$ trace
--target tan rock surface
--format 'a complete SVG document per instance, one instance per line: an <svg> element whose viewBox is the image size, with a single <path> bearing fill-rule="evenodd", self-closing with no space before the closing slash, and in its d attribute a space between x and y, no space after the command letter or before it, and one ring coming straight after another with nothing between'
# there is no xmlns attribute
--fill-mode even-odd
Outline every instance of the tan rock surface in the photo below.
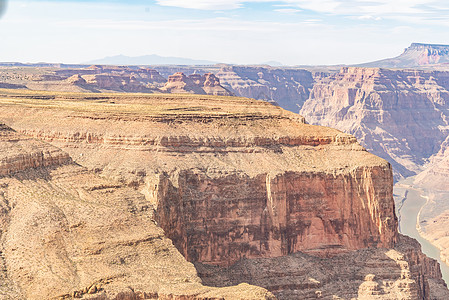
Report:
<svg viewBox="0 0 449 300"><path fill-rule="evenodd" d="M154 206L156 210L155 219L180 252L190 261L222 266L237 265L250 259L266 260L268 266L293 254L312 258L306 265L318 261L352 257L351 251L369 248L374 251L373 266L385 253L373 249L393 249L398 241L397 224L392 196L392 175L390 165L385 161L365 151L352 136L333 129L305 124L302 117L266 103L249 99L190 95L183 96L175 95L59 94L3 90L0 102L0 118L22 133L51 143L67 151L74 161L103 176L134 187L145 195L144 203ZM402 299L414 299L415 294L430 300L430 291L425 286L431 284L442 293L447 289L440 281L436 263L426 259L420 252L411 250L410 258L404 259L399 256L384 258L395 265L415 262L420 268L401 281L397 277L390 281L404 287L409 292ZM366 274L376 274L371 268L360 280L351 283L352 289L360 290L363 295L376 293L377 289L369 280L363 285ZM320 291L326 295L335 294L341 288L337 277L330 277L326 290ZM282 288L286 294L295 292L297 282ZM341 271L351 281L351 269ZM244 271L242 276L248 280L255 277ZM276 274L268 272L274 283ZM135 234L140 234L141 228L137 226ZM300 274L308 269L299 269Z"/></svg>
<svg viewBox="0 0 449 300"><path fill-rule="evenodd" d="M0 299L70 299L74 298L95 299L271 299L272 295L262 288L246 285L224 288L212 288L203 286L193 265L187 262L155 223L152 207L141 194L116 182L99 178L71 161L66 154L52 146L23 137L2 125L0 147L3 156L2 161L25 156L29 150L32 155L16 164L2 164L0 180L1 232L2 243L1 248ZM39 151L53 154L41 157L33 154Z"/></svg>

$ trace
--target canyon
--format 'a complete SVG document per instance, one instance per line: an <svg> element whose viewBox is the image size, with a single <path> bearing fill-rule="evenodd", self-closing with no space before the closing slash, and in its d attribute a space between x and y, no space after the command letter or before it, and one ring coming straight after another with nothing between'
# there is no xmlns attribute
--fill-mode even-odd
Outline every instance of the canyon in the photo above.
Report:
<svg viewBox="0 0 449 300"><path fill-rule="evenodd" d="M304 117L266 102L246 98L198 95L35 92L17 89L0 91L0 117L4 141L2 159L3 238L4 281L11 299L48 297L96 299L268 299L315 298L370 299L444 299L449 297L449 291L442 279L438 263L422 254L417 242L398 233L393 196L393 172L388 162L367 152L352 135L334 129L306 124Z"/></svg>
<svg viewBox="0 0 449 300"><path fill-rule="evenodd" d="M437 153L448 134L448 121L449 73L444 71L392 70L375 68L342 68L340 72L321 79L316 83L310 93L310 97L303 106L300 112L309 123L333 127L355 135L361 143L370 151L392 163L394 167L396 180L415 175L422 171L431 156Z"/></svg>
<svg viewBox="0 0 449 300"><path fill-rule="evenodd" d="M6 241L2 249L5 289L0 291L11 299L53 297L104 297L99 299L184 297L188 299L231 298L246 290L245 299L339 298L346 299L449 299L437 262L425 256L416 241L398 233L392 184L415 175L412 187L428 198L419 212L417 226L420 234L440 249L443 263L449 260L448 204L449 144L448 103L449 71L446 67L447 45L412 44L400 57L355 67L287 67L215 65L211 66L39 66L2 66L0 74L0 119L5 151L1 158L3 223L2 238ZM105 228L88 222L88 231L77 232L64 217L52 217L39 227L33 222L20 227L20 214L33 220L36 211L27 211L21 194L41 212L62 210L63 214L83 219L81 210L91 210L92 202L116 201L123 218L104 220L112 231L111 235L82 246L90 250L104 243L117 250L125 243L129 249L108 252L101 261L99 274L85 271L84 262L94 259L74 251L80 246L70 240L103 234ZM51 240L52 246L35 240L32 251L57 253L54 266L51 259L29 262L30 250L22 247L18 256L13 244L24 243L14 233L34 231ZM168 274L151 273L155 265L141 274L145 279L139 282L134 269L138 260L160 260L154 249L170 253L161 264L170 264ZM158 242L130 242L125 237L135 230L158 236ZM41 270L44 266L81 278L63 283ZM61 199L68 195L77 202L89 205L75 210L73 204ZM117 234L121 241L109 240L115 233L125 222L127 227ZM86 188L89 182L101 182L106 188ZM120 269L126 280L110 279ZM118 253L129 252L140 254L124 259ZM55 283L43 287L35 277ZM70 268L66 262L79 261L80 267ZM67 182L59 179L61 172L68 178ZM136 206L128 212L120 206ZM111 217L112 210L98 212ZM109 260L122 262L111 267ZM63 237L55 241L55 231ZM135 248L142 243L145 250ZM87 293L94 286L94 294Z"/></svg>
<svg viewBox="0 0 449 300"><path fill-rule="evenodd" d="M186 261L156 224L151 206L142 194L120 183L100 177L75 163L68 154L53 146L22 135L2 123L0 127L1 166L0 185L1 224L2 244L1 248L0 295L2 299L178 299L220 299L237 296L250 299L274 299L273 295L262 288L243 284L230 288L213 288L203 286L193 265Z"/></svg>

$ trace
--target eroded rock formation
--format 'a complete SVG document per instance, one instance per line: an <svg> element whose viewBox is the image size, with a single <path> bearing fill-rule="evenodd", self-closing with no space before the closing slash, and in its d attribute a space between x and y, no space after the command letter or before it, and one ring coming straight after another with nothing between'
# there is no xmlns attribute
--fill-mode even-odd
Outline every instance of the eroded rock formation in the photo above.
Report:
<svg viewBox="0 0 449 300"><path fill-rule="evenodd" d="M355 135L361 143L370 151L388 160L393 164L396 179L414 175L421 171L428 158L437 152L448 134L448 121L447 111L449 96L449 73L405 70L393 70L361 68L342 68L340 73L323 78L313 87L310 97L306 102L300 112L309 123L333 127Z"/></svg>
<svg viewBox="0 0 449 300"><path fill-rule="evenodd" d="M211 266L204 264L196 263L197 269L205 284L220 286L236 285L240 282L248 282L252 284L265 287L272 291L280 299L381 299L385 300L398 299L445 299L449 296L449 292L442 281L438 263L419 252L420 247L419 243L409 237L400 235L397 245L392 249L366 249L338 255L331 258L317 258L300 252L282 257L267 259L245 259L228 268ZM412 278L421 278L416 281Z"/></svg>
<svg viewBox="0 0 449 300"><path fill-rule="evenodd" d="M314 82L312 75L309 71L298 69L290 69L259 67L233 66L224 66L216 74L220 79L222 85L238 96L253 98L277 103L283 108L297 113L309 96L309 91L312 87Z"/></svg>
<svg viewBox="0 0 449 300"><path fill-rule="evenodd" d="M174 74L169 76L167 82L163 88L161 88L162 91L166 91L172 93L188 93L204 95L210 95L231 96L232 94L227 90L220 85L220 81L215 75L211 73L207 73L203 75L197 74L193 74L187 77L183 72L178 72Z"/></svg>
<svg viewBox="0 0 449 300"><path fill-rule="evenodd" d="M251 299L274 299L273 295L264 289L246 284L225 288L203 287L193 265L186 261L156 224L153 214L153 208L143 195L119 183L101 178L72 162L67 154L53 146L24 137L2 124L0 130L0 148L2 153L0 171L0 230L2 242L1 248L0 294L2 299L164 299L217 299L241 297Z"/></svg>
<svg viewBox="0 0 449 300"><path fill-rule="evenodd" d="M253 281L275 292L279 298L288 299L293 295L343 295L336 276L312 278L311 283L303 283L307 269L286 269L284 275L291 278L290 284L278 280L279 274L270 270L277 264L301 258L307 266L324 268L336 261L353 261L358 264L360 257L371 257L372 264L363 265L355 277L351 268L341 271L350 289L347 295L360 290L361 298L376 295L381 288L384 299L404 295L402 299L431 299L433 290L444 294L447 289L442 282L436 262L424 257L417 247L401 248L403 238L398 235L392 195L392 173L389 163L365 151L352 136L333 129L305 124L302 117L266 103L249 99L202 96L157 96L104 94L97 100L90 94L60 94L44 101L36 100L36 94L10 91L0 100L0 118L21 133L50 143L68 152L75 162L111 180L134 187L146 196L139 201L156 208L154 219L188 261L217 267L241 268L240 277L226 281ZM390 266L392 274L387 284L386 275L379 271L378 262L381 267ZM253 264L261 268L259 274L267 274L263 282L251 270ZM136 225L136 235L144 230ZM206 282L209 275L200 272ZM239 267L249 261L249 265Z"/></svg>

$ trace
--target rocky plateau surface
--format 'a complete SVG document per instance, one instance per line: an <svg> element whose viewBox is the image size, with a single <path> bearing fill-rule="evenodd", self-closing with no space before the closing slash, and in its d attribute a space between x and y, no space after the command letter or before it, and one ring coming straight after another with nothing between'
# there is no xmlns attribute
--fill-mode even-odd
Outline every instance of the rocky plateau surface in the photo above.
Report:
<svg viewBox="0 0 449 300"><path fill-rule="evenodd" d="M73 162L67 153L55 147L19 134L2 123L0 127L0 147L1 151L0 168L1 246L0 295L1 299L164 299L222 299L226 298L273 299L273 295L264 289L246 284L224 288L204 287L192 263L188 263L156 223L153 207L142 194L117 182L102 178Z"/></svg>
<svg viewBox="0 0 449 300"><path fill-rule="evenodd" d="M61 207L44 222L12 223L25 232L33 232L22 224L59 232L63 237L51 244L58 250L66 241L74 241L55 257L68 257L67 269L60 269L74 276L64 284L56 284L59 294L88 293L93 283L101 282L95 289L115 297L126 286L149 295L189 295L184 298L215 299L209 293L231 299L241 291L247 291L239 298L272 297L263 287L279 298L328 299L445 299L449 297L437 262L424 256L415 241L399 235L392 194L393 174L388 162L367 152L353 136L333 129L306 124L302 117L265 102L250 99L193 95L134 95L61 93L2 90L0 101L0 119L22 135L49 143L69 154L63 169L77 169L86 176L80 187L72 175L58 175L58 168L45 178L53 188L67 196L55 196ZM39 278L21 272L29 263L25 260L11 268L13 290L23 294ZM110 288L103 287L102 275L97 276L96 269L106 270L104 274L125 274L112 282ZM23 248L12 250L18 242L12 236L9 245L12 257L20 260ZM74 262L84 263L83 258L99 267L70 269ZM208 288L200 285L198 274L205 284L218 288ZM150 232L157 232L159 239L148 238ZM23 212L33 220L35 212ZM42 241L32 250L39 253ZM197 266L196 271L183 258ZM170 268L177 263L187 267ZM166 265L167 270L156 264Z"/></svg>
<svg viewBox="0 0 449 300"><path fill-rule="evenodd" d="M168 80L160 75L156 70L143 67L138 68L109 66L94 66L71 69L37 68L6 68L0 69L0 88L39 90L66 92L94 92L99 93L103 92L142 93L185 93L217 95L229 96L233 94L220 85L219 79L212 74L207 72L203 75L198 74L194 74L187 76L180 72L177 72L173 75L168 76Z"/></svg>

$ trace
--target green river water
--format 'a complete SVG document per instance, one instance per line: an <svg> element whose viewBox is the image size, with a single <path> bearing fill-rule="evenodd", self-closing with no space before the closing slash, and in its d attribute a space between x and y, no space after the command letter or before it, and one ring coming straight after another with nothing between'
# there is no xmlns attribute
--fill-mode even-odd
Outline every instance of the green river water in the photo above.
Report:
<svg viewBox="0 0 449 300"><path fill-rule="evenodd" d="M418 214L420 210L425 204L427 200L421 196L419 191L407 185L412 182L412 179L408 179L397 184L394 189L396 199L402 198L402 206L398 205L398 201L396 201L399 220L399 229L401 233L409 236L419 241L422 246L422 251L428 256L437 260L440 265L444 280L449 284L449 266L442 262L440 258L440 253L439 249L426 240L421 236L416 228Z"/></svg>

